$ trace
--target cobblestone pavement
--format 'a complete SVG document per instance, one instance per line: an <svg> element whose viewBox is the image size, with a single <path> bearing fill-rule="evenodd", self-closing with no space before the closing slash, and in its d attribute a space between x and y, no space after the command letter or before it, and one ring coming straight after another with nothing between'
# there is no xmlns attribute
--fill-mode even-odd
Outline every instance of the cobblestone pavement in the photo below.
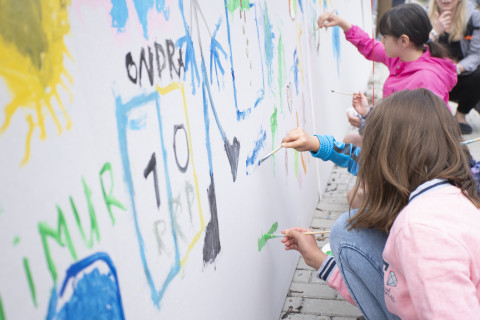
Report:
<svg viewBox="0 0 480 320"><path fill-rule="evenodd" d="M316 277L316 270L306 265L302 257L300 257L284 306L280 319L297 320L341 320L354 319L361 315L360 311L341 297L336 290L329 288L325 282ZM346 194L349 188L353 185L355 178L344 168L340 168L335 166L332 171L326 188L318 204L311 223L311 228L315 230L325 230L330 229L339 215L348 210L348 205ZM328 236L324 237L317 237L317 243L322 248L328 241Z"/></svg>

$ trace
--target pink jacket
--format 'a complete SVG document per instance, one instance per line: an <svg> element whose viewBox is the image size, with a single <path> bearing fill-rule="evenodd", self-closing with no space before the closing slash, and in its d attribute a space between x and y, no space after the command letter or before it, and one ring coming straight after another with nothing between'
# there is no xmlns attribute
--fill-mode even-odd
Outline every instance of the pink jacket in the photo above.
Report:
<svg viewBox="0 0 480 320"><path fill-rule="evenodd" d="M480 319L480 212L455 186L448 185L425 192L414 199L400 212L392 227L383 253L385 298L387 308L402 319L434 319L438 320L457 319ZM328 286L338 290L341 295L353 304L354 303L336 266L328 279Z"/></svg>
<svg viewBox="0 0 480 320"><path fill-rule="evenodd" d="M388 58L381 42L372 40L369 35L357 26L353 25L350 29L345 32L346 39L354 45L362 55L368 59L383 63L388 67L390 74L384 84L383 91L383 97L387 97L397 91L408 89L412 89L424 88L428 89L444 100L448 107L449 93L457 82L456 65L451 59L431 57L428 47L424 54L418 59L414 61L405 62L397 58Z"/></svg>

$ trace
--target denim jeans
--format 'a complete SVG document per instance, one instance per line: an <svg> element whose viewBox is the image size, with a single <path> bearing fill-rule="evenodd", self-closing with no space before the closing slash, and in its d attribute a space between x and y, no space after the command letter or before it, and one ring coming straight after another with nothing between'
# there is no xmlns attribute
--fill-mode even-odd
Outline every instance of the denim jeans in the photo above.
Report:
<svg viewBox="0 0 480 320"><path fill-rule="evenodd" d="M347 221L349 217L349 212L345 212L336 221L331 231L330 242L332 252L344 282L357 306L364 315L366 319L370 320L399 319L398 317L389 312L386 306L384 296L384 283L383 260L382 255L387 239L387 234L373 229L361 229L348 231ZM350 214L352 216L358 211L353 209Z"/></svg>

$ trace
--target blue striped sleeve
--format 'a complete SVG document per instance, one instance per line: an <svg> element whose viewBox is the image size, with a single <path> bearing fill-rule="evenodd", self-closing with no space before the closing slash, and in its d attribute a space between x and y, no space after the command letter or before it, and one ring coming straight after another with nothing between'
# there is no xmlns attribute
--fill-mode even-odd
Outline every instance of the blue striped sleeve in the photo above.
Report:
<svg viewBox="0 0 480 320"><path fill-rule="evenodd" d="M328 282L328 279L337 266L336 265L335 259L331 256L327 256L320 268L318 269L317 274L318 278L319 278L327 282Z"/></svg>
<svg viewBox="0 0 480 320"><path fill-rule="evenodd" d="M340 141L336 141L333 136L321 135L314 135L319 139L320 145L320 149L316 152L311 152L312 155L325 161L331 161L337 165L341 167L347 168L350 173L357 176L358 168L358 156L362 148L356 146L352 144L346 144Z"/></svg>

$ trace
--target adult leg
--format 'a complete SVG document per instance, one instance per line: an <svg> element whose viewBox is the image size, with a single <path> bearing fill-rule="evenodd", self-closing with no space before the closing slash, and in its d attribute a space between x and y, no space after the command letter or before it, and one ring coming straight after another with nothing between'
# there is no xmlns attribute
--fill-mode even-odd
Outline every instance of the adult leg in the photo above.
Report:
<svg viewBox="0 0 480 320"><path fill-rule="evenodd" d="M480 66L475 71L469 74L459 76L457 84L450 93L450 100L454 101L458 103L457 111L456 112L455 117L460 126L462 133L466 134L471 133L472 129L466 122L466 116L476 105L480 100Z"/></svg>
<svg viewBox="0 0 480 320"><path fill-rule="evenodd" d="M384 283L383 260L382 255L387 238L387 234L373 229L364 229L348 231L347 221L349 217L349 212L346 212L338 218L331 230L330 243L333 255L343 279L353 299L361 311L368 320L384 319L400 319L389 312L386 306L384 296ZM351 215L355 214L357 210L352 210Z"/></svg>

